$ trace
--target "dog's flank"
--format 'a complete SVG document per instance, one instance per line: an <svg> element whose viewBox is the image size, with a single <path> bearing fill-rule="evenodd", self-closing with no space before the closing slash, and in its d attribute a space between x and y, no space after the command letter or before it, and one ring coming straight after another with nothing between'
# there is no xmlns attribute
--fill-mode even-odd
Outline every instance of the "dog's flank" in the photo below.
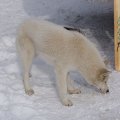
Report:
<svg viewBox="0 0 120 120"><path fill-rule="evenodd" d="M91 42L84 36L82 34L75 31L71 31L67 30L63 27L52 23L47 21L29 20L26 21L20 25L17 36L16 44L23 68L23 79L24 83L25 91L28 95L32 95L34 92L30 85L29 80L29 74L33 59L35 56L39 55L48 62L53 64L54 65L56 74L57 86L61 102L65 105L67 106L71 106L72 102L69 97L67 93L80 93L80 89L72 87L69 76L70 71L72 70L76 70L81 73L86 80L91 84L95 86L99 89L104 93L108 91L108 88L106 83L107 79L107 77L102 77L105 73L108 77L108 74L106 66L99 52L92 42Z"/></svg>

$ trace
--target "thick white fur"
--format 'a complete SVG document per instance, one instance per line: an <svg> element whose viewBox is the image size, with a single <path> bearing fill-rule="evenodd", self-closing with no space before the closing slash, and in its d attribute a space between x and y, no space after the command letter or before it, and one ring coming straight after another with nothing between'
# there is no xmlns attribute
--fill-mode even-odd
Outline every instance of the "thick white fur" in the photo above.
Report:
<svg viewBox="0 0 120 120"><path fill-rule="evenodd" d="M24 85L26 93L30 95L34 93L34 92L31 87L29 81L29 77L30 69L32 62L33 58L37 55L39 55L48 62L54 65L56 73L57 83L58 90L60 98L63 104L68 106L72 105L72 101L70 99L68 95L68 93L78 93L81 91L78 89L71 88L69 76L69 71L74 70L75 70L79 71L88 82L96 86L104 91L109 88L105 85L100 83L102 80L99 79L99 75L103 74L106 69L106 67L98 51L93 43L89 41L86 37L79 33L74 31L69 31L60 26L47 21L32 20L28 20L26 21L20 25L17 36L17 42L16 40L18 52L22 62L23 68L23 75ZM98 80L100 82L97 84Z"/></svg>

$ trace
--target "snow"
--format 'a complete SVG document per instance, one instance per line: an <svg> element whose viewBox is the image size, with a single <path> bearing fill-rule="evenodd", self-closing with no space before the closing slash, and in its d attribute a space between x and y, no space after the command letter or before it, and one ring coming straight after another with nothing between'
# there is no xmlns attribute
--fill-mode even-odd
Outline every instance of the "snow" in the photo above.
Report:
<svg viewBox="0 0 120 120"><path fill-rule="evenodd" d="M33 2L32 0L22 0L20 1L16 0L12 1L8 0L0 0L0 42L0 104L0 120L63 120L120 120L120 79L120 73L114 70L114 54L113 31L113 16L112 12L113 8L113 0L104 0L107 2L101 2L101 0L71 0L67 1L63 0L54 0L52 1L46 0ZM73 26L81 28L86 36L93 42L98 45L98 48L102 56L108 58L110 62L109 68L112 72L110 76L108 84L110 89L110 93L104 95L100 93L94 88L87 84L80 75L76 73L72 73L71 77L75 80L75 85L81 88L81 94L77 95L71 95L71 98L74 104L72 107L67 107L63 106L60 102L56 91L55 78L54 68L48 65L43 61L42 61L37 58L34 61L31 72L32 74L30 81L32 85L35 92L34 96L29 96L25 94L21 74L21 69L18 56L16 54L15 41L16 35L15 37L17 27L21 21L27 18L32 17L41 17L41 16L57 23L62 24Z"/></svg>

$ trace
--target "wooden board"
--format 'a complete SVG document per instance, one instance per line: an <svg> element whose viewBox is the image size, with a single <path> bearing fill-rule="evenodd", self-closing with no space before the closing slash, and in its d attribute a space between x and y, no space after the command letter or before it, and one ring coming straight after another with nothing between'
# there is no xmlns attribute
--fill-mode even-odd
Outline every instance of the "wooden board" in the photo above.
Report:
<svg viewBox="0 0 120 120"><path fill-rule="evenodd" d="M120 71L120 0L114 0L114 38L115 52L115 69L118 71Z"/></svg>

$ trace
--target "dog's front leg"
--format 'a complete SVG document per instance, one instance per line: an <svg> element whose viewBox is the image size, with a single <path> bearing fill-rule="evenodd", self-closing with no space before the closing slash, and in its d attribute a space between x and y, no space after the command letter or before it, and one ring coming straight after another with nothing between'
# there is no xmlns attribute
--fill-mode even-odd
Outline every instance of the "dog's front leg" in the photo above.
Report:
<svg viewBox="0 0 120 120"><path fill-rule="evenodd" d="M67 72L63 70L65 69L60 65L56 65L56 70L57 84L59 94L60 98L61 101L63 105L68 106L72 106L73 105L70 99L69 100L69 95L67 93L67 81L66 80L67 76Z"/></svg>

